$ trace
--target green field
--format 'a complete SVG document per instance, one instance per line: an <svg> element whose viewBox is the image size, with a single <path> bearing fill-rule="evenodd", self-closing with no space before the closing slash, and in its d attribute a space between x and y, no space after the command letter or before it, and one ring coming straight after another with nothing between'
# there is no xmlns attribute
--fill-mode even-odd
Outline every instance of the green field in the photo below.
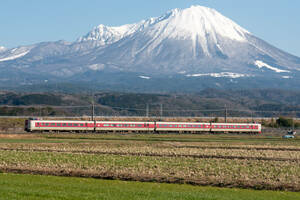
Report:
<svg viewBox="0 0 300 200"><path fill-rule="evenodd" d="M146 134L142 135L128 134L38 134L1 134L0 139L0 181L1 186L0 199L48 199L75 199L86 192L86 199L199 199L299 199L300 183L300 139L288 140L273 136L229 135L180 135L176 134L160 135ZM48 175L60 176L85 177L87 179L74 178L52 177ZM129 180L134 182L104 181L100 179ZM45 175L44 176L14 175L9 173ZM225 189L200 186L214 186L232 188L237 189ZM60 187L58 193L52 192L56 187ZM256 190L245 190L237 188L247 188ZM140 183L142 182L157 182L155 183ZM270 190L277 190L282 192L274 192ZM159 184L161 183L174 183L172 184ZM289 193L283 191L294 191Z"/></svg>
<svg viewBox="0 0 300 200"><path fill-rule="evenodd" d="M100 180L94 179L62 177L27 175L4 174L0 174L0 200L23 199L29 200L44 199L83 200L108 199L113 200L144 199L142 200L151 199L178 199L182 200L186 199L221 200L264 200L268 199L277 200L298 200L300 197L300 193L272 191L259 191L240 189L229 189L210 187L204 187L185 185L153 183L128 182L122 181Z"/></svg>

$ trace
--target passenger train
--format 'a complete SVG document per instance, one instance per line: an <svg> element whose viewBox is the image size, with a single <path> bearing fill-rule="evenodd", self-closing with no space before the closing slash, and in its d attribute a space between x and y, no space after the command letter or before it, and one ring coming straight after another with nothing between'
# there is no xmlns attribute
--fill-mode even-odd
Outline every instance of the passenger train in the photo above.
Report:
<svg viewBox="0 0 300 200"><path fill-rule="evenodd" d="M30 132L122 132L145 133L206 133L246 133L257 134L261 133L261 124L251 123L205 123L197 122L199 123L185 122L161 122L163 121L155 122L157 121L149 122L125 121L78 121L56 120L28 119L25 123L25 131Z"/></svg>

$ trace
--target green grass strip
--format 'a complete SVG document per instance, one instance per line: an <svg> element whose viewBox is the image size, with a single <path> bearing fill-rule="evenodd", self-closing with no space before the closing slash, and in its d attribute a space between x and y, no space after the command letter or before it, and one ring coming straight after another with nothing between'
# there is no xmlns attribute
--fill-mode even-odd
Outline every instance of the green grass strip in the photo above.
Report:
<svg viewBox="0 0 300 200"><path fill-rule="evenodd" d="M153 199L157 200L162 199L178 199L183 200L188 199L217 200L263 200L267 199L278 200L296 200L300 199L300 193L290 192L266 191L260 191L241 189L232 189L209 187L202 187L186 185L152 183L129 182L121 181L100 180L85 178L56 177L50 176L28 175L4 174L0 174L0 199L3 200L19 199L34 200L43 199L54 200L58 199L69 200L85 200L108 199L113 200L144 199L142 200Z"/></svg>

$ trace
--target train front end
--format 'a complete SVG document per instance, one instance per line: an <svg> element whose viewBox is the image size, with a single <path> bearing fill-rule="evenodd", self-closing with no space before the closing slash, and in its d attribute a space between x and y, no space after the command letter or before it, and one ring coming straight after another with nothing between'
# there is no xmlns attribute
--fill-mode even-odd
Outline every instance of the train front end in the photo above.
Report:
<svg viewBox="0 0 300 200"><path fill-rule="evenodd" d="M32 132L32 127L33 129L34 125L33 121L38 120L37 118L30 118L26 120L25 121L25 125L24 130L27 132Z"/></svg>

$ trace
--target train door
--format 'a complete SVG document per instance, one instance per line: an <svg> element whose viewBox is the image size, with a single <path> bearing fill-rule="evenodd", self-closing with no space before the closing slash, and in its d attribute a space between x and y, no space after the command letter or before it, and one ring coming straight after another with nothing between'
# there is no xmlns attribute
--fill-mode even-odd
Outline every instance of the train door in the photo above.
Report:
<svg viewBox="0 0 300 200"><path fill-rule="evenodd" d="M28 132L30 131L30 121L29 120L25 120L25 129L24 130Z"/></svg>
<svg viewBox="0 0 300 200"><path fill-rule="evenodd" d="M150 129L149 124L150 123L144 123L144 126L147 132L149 133L149 127Z"/></svg>

